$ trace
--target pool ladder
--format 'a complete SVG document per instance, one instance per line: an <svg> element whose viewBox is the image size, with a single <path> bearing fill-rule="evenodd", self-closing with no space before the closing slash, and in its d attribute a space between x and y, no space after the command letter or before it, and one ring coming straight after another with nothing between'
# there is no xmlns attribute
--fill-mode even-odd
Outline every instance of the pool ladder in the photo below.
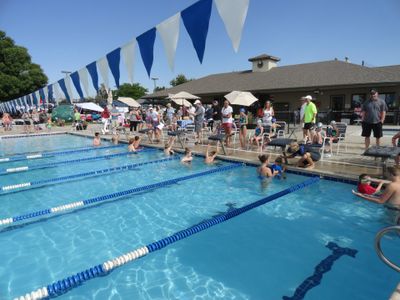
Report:
<svg viewBox="0 0 400 300"><path fill-rule="evenodd" d="M400 225L396 225L398 226L391 226L384 228L378 232L375 238L375 249L377 253L379 258L386 264L393 269L398 272L400 272L400 267L388 259L384 254L381 248L381 240L385 234L386 234L392 231L396 231L400 234ZM399 283L393 292L389 300L400 300L400 283Z"/></svg>

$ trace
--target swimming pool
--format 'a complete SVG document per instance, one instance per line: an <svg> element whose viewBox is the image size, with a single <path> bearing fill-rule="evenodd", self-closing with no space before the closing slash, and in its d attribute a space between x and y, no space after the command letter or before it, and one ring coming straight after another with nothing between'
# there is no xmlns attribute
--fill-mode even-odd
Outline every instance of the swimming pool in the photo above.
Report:
<svg viewBox="0 0 400 300"><path fill-rule="evenodd" d="M319 284L307 290L304 299L386 299L398 282L398 275L379 260L373 248L375 232L392 223L391 216L384 208L355 198L351 193L352 185L322 180L316 183L247 212L116 269L106 276L95 278L61 296L60 299L281 299L285 296L292 297L299 286L314 273L314 268L323 261L333 267L329 270L318 268L320 273L325 272ZM191 165L183 165L176 159L167 160L161 151L145 151L140 153L70 164L60 164L55 167L0 176L1 185L32 181L132 164L140 165L128 170L49 185L1 195L0 219L157 183L210 171L221 171L144 190L122 197L115 197L92 206L78 208L74 211L35 218L0 227L0 278L0 299L12 299L128 252L161 239L213 217L243 206L305 181L307 177L289 173L287 180L273 180L267 185L261 184L253 167L242 165L227 169L222 169L235 163L220 161L211 166L204 165L201 158L196 157ZM90 139L68 135L43 138L40 144L31 138L23 139L11 146L7 140L2 141L2 155L10 155L16 146L20 152L32 151L31 140L35 145L35 151L90 146ZM126 151L125 147L19 162L7 162L0 164L0 168L43 164L71 159L108 155ZM326 247L329 242L357 251L354 257L347 255L334 258L332 250ZM382 244L388 256L395 258L400 248L395 238L385 238ZM141 164L151 161L158 161L151 164Z"/></svg>

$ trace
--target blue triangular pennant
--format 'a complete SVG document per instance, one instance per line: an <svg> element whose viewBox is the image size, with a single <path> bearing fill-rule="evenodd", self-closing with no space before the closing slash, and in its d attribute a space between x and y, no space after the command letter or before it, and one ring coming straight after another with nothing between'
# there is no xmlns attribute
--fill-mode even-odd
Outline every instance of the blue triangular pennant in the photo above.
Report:
<svg viewBox="0 0 400 300"><path fill-rule="evenodd" d="M120 71L120 56L121 48L118 48L114 50L106 55L106 56L110 70L113 75L116 85L119 89Z"/></svg>
<svg viewBox="0 0 400 300"><path fill-rule="evenodd" d="M70 77L71 77L73 83L80 98L80 99L84 99L83 91L82 91L80 83L80 79L79 75L77 71L76 71L72 73L71 73Z"/></svg>
<svg viewBox="0 0 400 300"><path fill-rule="evenodd" d="M67 90L66 86L65 81L64 79L60 79L58 82L60 87L64 94L67 100L70 102L70 97Z"/></svg>
<svg viewBox="0 0 400 300"><path fill-rule="evenodd" d="M48 100L49 102L53 101L54 97L53 96L53 85L51 84L52 85L48 85Z"/></svg>
<svg viewBox="0 0 400 300"><path fill-rule="evenodd" d="M136 39L138 43L142 59L146 69L149 77L150 77L150 74L153 62L154 55L153 50L154 52L154 45L156 34L156 29L155 27L137 37Z"/></svg>
<svg viewBox="0 0 400 300"><path fill-rule="evenodd" d="M43 88L42 88L40 89L39 90L39 94L41 99L39 100L39 104L40 106L40 100L44 101L43 102L43 104L45 100L45 96Z"/></svg>
<svg viewBox="0 0 400 300"><path fill-rule="evenodd" d="M187 8L181 12L181 16L185 27L191 39L199 60L202 64L203 59L206 41L211 13L212 4L212 0L201 0Z"/></svg>
<svg viewBox="0 0 400 300"><path fill-rule="evenodd" d="M33 104L36 105L38 104L38 99L37 101L36 93L35 92L31 94L33 99Z"/></svg>
<svg viewBox="0 0 400 300"><path fill-rule="evenodd" d="M99 89L98 84L98 75L97 70L96 61L86 66L87 69L92 79L93 85L95 89L98 93Z"/></svg>

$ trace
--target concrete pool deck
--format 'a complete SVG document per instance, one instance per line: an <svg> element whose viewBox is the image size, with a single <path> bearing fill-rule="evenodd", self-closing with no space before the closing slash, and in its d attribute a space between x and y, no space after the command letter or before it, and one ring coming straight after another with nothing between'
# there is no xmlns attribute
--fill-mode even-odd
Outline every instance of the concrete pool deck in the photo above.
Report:
<svg viewBox="0 0 400 300"><path fill-rule="evenodd" d="M366 173L372 176L379 177L382 173L382 164L381 160L361 155L364 151L364 140L361 136L361 126L348 126L345 142L347 145L347 152L343 144L338 155L336 152L336 145L334 145L332 157L324 157L324 161L319 161L315 164L315 168L311 170L302 168L297 168L295 165L297 159L293 159L289 161L288 169L294 170L349 179L356 179L362 173ZM237 149L238 137L235 149L226 147L227 155L217 155L222 159L228 159L241 161L254 164L259 164L258 158L259 152L254 149L256 151L244 151ZM90 124L88 130L80 131L72 130L70 126L60 127L53 127L51 131L44 130L37 132L41 134L49 132L66 132L84 136L92 137L95 132L100 132L101 124ZM195 145L192 143L188 143L187 147L190 147L195 154L205 154L207 144ZM261 152L271 154L271 162L281 154L280 148L275 149L270 147ZM15 126L12 132L5 132L1 129L0 136L7 135L23 134L22 126ZM163 148L164 144L163 142L151 144L145 138L142 144L153 147ZM381 140L381 145L391 145L391 135L385 135ZM292 138L302 140L302 133L300 128L297 127ZM129 134L127 130L128 135L120 134L120 141L126 142L129 137L132 137L138 133ZM178 142L175 142L174 150L182 150ZM400 126L384 126L387 128L400 130ZM102 137L106 139L111 139L111 135L103 135ZM393 160L388 160L388 166L394 164ZM375 142L372 137L372 146Z"/></svg>

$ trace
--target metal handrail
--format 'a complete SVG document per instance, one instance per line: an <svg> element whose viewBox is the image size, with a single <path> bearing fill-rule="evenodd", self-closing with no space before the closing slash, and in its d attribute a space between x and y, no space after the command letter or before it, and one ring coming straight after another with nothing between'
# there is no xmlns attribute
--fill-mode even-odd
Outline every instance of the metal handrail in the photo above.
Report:
<svg viewBox="0 0 400 300"><path fill-rule="evenodd" d="M390 226L383 229L378 232L375 238L375 249L380 259L390 267L398 272L400 272L400 267L388 259L384 254L381 248L381 240L383 236L387 233L391 231L398 231L400 234L400 227L399 225L397 226Z"/></svg>

